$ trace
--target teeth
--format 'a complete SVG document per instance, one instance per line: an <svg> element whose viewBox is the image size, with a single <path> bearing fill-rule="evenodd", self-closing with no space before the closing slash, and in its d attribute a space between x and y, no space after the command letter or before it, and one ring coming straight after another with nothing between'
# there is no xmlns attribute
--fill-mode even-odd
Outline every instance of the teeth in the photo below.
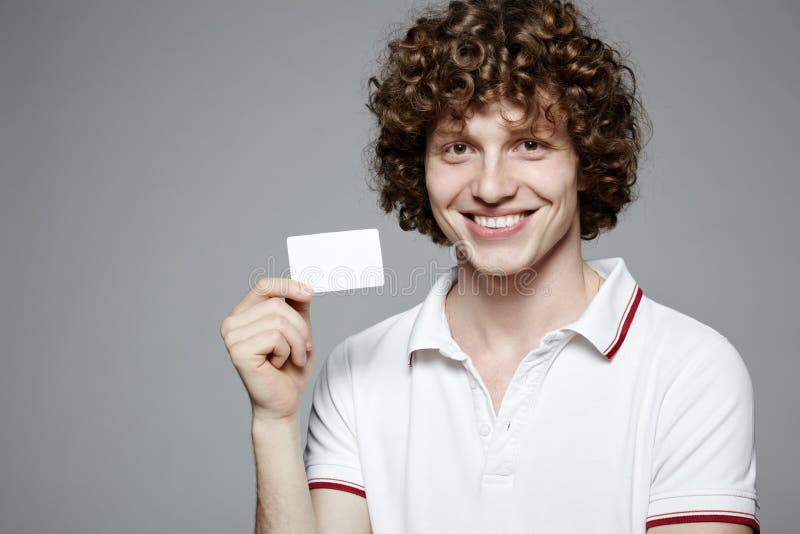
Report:
<svg viewBox="0 0 800 534"><path fill-rule="evenodd" d="M502 228L512 226L520 221L525 215L521 213L519 214L510 215L499 217L487 217L476 215L474 217L475 222L483 227L494 228Z"/></svg>

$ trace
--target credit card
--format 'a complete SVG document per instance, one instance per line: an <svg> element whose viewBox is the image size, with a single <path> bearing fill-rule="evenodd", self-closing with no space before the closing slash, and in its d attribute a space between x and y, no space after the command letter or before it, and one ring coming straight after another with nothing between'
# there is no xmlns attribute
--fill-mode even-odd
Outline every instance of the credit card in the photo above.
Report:
<svg viewBox="0 0 800 534"><path fill-rule="evenodd" d="M383 286L384 276L382 258L378 230L373 228L356 230L312 234L286 237L291 277L312 287L317 293Z"/></svg>

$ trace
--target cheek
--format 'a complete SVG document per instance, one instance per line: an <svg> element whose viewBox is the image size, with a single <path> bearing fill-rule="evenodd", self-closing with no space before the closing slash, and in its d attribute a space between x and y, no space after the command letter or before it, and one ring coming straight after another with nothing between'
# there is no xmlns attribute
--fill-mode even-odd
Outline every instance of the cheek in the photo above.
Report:
<svg viewBox="0 0 800 534"><path fill-rule="evenodd" d="M428 199L434 212L436 212L436 208L439 202L439 193L437 187L437 183L435 179L432 179L428 176L426 176L425 183Z"/></svg>
<svg viewBox="0 0 800 534"><path fill-rule="evenodd" d="M570 166L571 162L562 164L554 165L544 170L541 174L541 179L537 181L537 185L536 190L541 196L555 203L560 203L571 201L572 197L576 197L577 179L577 174L575 169Z"/></svg>
<svg viewBox="0 0 800 534"><path fill-rule="evenodd" d="M426 180L425 184L429 199L435 213L439 209L444 209L451 203L458 193L457 180L451 179L443 173L434 173L426 173Z"/></svg>
<svg viewBox="0 0 800 534"><path fill-rule="evenodd" d="M442 219L443 203L445 203L440 194L437 187L438 183L434 180L428 180L426 177L426 185L428 200L433 217L441 229L443 223Z"/></svg>
<svg viewBox="0 0 800 534"><path fill-rule="evenodd" d="M428 180L426 177L426 188L428 197L428 201L434 220L442 232L450 239L452 239L451 233L449 229L452 225L446 218L445 213L449 202L447 198L442 196L442 193L439 189L440 183L435 180Z"/></svg>

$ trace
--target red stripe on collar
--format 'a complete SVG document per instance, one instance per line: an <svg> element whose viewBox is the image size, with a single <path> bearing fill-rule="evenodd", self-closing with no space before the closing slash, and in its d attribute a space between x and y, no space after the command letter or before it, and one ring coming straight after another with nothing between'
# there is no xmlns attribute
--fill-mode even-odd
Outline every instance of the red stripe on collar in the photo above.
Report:
<svg viewBox="0 0 800 534"><path fill-rule="evenodd" d="M637 309L643 293L642 289L636 284L633 290L626 306L626 311L621 318L617 327L617 331L615 337L602 353L610 360L621 346L627 334L631 322Z"/></svg>

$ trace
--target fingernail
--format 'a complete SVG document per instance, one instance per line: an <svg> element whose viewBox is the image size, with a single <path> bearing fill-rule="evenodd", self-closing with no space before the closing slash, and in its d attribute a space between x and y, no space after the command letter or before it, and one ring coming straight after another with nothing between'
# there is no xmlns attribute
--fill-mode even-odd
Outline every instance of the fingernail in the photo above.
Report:
<svg viewBox="0 0 800 534"><path fill-rule="evenodd" d="M305 365L307 362L307 353L305 352L303 352L301 357L302 365Z"/></svg>
<svg viewBox="0 0 800 534"><path fill-rule="evenodd" d="M302 285L301 290L304 293L309 295L313 295L314 293L314 291L310 286L306 285Z"/></svg>

